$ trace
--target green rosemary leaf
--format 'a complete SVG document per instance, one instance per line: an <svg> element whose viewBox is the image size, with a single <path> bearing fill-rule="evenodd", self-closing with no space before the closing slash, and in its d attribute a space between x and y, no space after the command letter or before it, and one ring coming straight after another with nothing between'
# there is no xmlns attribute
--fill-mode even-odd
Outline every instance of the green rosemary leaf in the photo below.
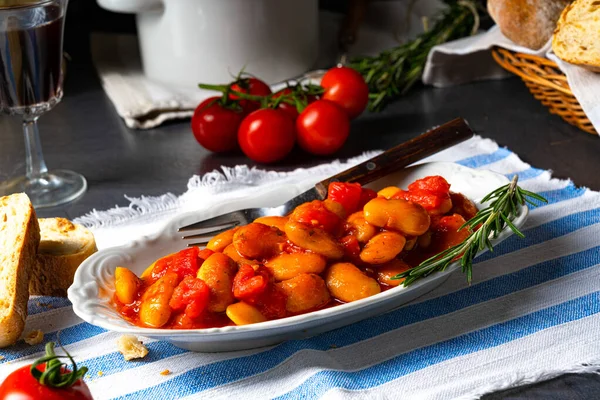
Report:
<svg viewBox="0 0 600 400"><path fill-rule="evenodd" d="M524 234L516 227L512 221L520 213L520 208L526 203L532 203L531 198L547 203L547 200L541 196L525 190L517 186L518 176L515 176L510 184L501 187L491 192L483 198L482 203L488 203L489 206L481 210L457 230L463 229L468 226L472 228L480 224L478 231L472 231L464 241L429 258L413 268L396 275L391 279L398 279L405 278L403 285L407 286L436 272L444 271L454 262L458 260L462 270L470 284L473 273L473 260L479 251L486 249L493 251L493 245L490 238L496 238L507 227L519 237L524 238Z"/></svg>

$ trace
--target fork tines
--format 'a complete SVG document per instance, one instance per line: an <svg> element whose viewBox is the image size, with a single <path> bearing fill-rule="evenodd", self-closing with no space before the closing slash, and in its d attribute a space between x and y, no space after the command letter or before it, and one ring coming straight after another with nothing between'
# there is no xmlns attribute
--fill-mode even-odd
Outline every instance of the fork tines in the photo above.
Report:
<svg viewBox="0 0 600 400"><path fill-rule="evenodd" d="M178 232L188 232L201 230L201 232L183 236L182 239L201 239L192 243L188 243L188 247L206 245L210 239L216 235L226 231L240 224L240 221L232 215L225 214L183 227L178 229Z"/></svg>

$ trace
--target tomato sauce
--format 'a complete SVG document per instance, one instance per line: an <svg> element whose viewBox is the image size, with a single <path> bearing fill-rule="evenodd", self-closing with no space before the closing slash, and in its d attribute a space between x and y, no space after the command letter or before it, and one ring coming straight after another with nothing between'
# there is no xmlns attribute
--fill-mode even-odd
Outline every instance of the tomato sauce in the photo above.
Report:
<svg viewBox="0 0 600 400"><path fill-rule="evenodd" d="M462 194L450 192L450 185L441 177L435 176L415 181L406 189L382 190L380 194L356 184L335 183L331 186L328 200L311 202L300 206L287 217L288 223L267 229L261 224L250 224L210 241L206 249L191 248L160 258L138 278L131 274L128 287L117 279L113 304L124 318L137 326L171 329L199 329L253 323L293 316L333 307L397 287L404 281L391 279L397 274L406 271L438 253L464 241L472 231L469 227L459 229L478 212L475 205ZM375 198L379 201L400 201L405 209L428 215L429 227L423 234L410 235L396 229L394 223L398 217L393 209L385 215L369 215L363 205ZM345 263L344 271L353 273L347 276L332 276L331 265ZM222 252L232 246L235 253L229 257ZM135 290L133 296L123 297L125 290ZM289 265L278 261L286 253ZM122 303L121 298L135 299L129 304ZM382 242L388 236L396 240ZM365 249L369 249L369 258L365 256ZM412 218L410 213L402 218Z"/></svg>

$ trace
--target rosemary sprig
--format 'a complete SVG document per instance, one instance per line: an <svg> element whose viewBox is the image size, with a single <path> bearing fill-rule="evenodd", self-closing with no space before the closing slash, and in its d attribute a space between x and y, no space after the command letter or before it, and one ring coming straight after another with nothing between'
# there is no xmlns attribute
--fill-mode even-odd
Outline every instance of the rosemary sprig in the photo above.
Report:
<svg viewBox="0 0 600 400"><path fill-rule="evenodd" d="M488 207L479 211L474 217L461 226L459 230L468 229L472 232L463 242L447 249L427 259L415 267L397 275L391 279L399 279L404 278L404 287L435 272L444 271L451 263L460 259L463 273L466 273L468 283L472 281L472 266L473 260L479 251L487 247L490 251L494 251L490 239L496 239L502 230L507 226L519 237L524 238L524 234L511 222L517 215L521 206L527 203L537 205L532 199L547 203L545 198L535 193L523 189L517 185L519 176L515 175L510 183L495 190L484 197L482 203L489 203ZM478 230L472 230L479 225Z"/></svg>
<svg viewBox="0 0 600 400"><path fill-rule="evenodd" d="M479 25L479 10L485 14L477 0L446 0L448 7L441 15L431 29L426 31L413 40L372 57L359 57L351 60L350 65L363 75L370 88L369 101L369 110L374 111L381 111L389 101L404 94L421 78L427 57L430 51L435 46L453 40L468 36L477 32Z"/></svg>

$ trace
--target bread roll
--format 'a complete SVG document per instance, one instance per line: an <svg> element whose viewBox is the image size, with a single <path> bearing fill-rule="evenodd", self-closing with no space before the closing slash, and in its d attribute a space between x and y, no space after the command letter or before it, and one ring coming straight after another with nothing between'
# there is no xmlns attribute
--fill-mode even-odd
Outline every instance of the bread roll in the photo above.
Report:
<svg viewBox="0 0 600 400"><path fill-rule="evenodd" d="M27 304L29 296L28 285L30 274L36 263L36 253L40 240L40 232L35 212L27 195L21 193L0 198L0 347L4 347L14 344L19 338L23 331L27 314Z"/></svg>
<svg viewBox="0 0 600 400"><path fill-rule="evenodd" d="M39 219L41 236L36 265L30 278L29 287L30 294L35 295L57 296L66 297L68 288L73 282L73 278L76 270L83 261L97 250L93 234L83 226L74 224L68 220L63 218Z"/></svg>
<svg viewBox="0 0 600 400"><path fill-rule="evenodd" d="M519 45L536 50L544 46L552 36L557 21L562 11L573 0L488 0L487 6L490 15L499 27L502 33L513 42Z"/></svg>
<svg viewBox="0 0 600 400"><path fill-rule="evenodd" d="M600 72L600 1L596 0L577 0L566 8L561 15L553 38L552 47L555 54L564 61L581 66L596 72Z"/></svg>

